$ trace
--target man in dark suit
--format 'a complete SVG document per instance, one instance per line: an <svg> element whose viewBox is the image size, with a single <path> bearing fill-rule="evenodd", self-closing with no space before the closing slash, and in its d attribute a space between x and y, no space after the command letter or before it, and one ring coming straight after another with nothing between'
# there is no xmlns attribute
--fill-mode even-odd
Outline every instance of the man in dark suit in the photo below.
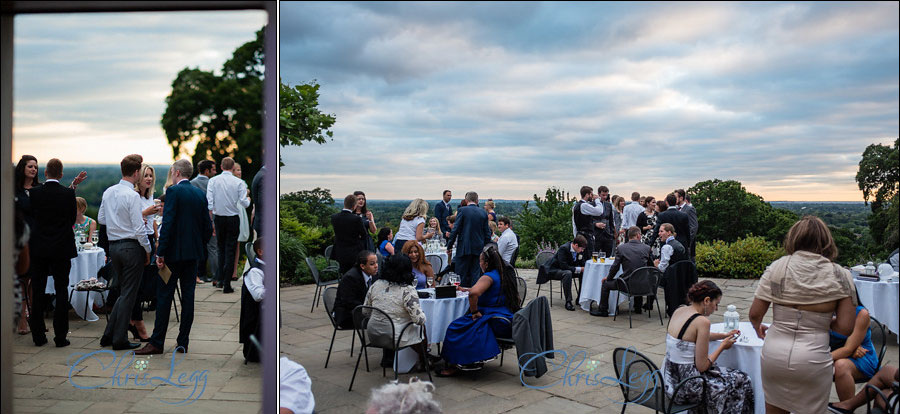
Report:
<svg viewBox="0 0 900 414"><path fill-rule="evenodd" d="M207 263L214 274L218 266L218 260L217 241L214 234L208 243L205 257L198 261L198 277L204 282L210 282L207 270ZM198 175L190 181L193 186L201 190L205 194L207 193L209 180L211 177L215 176L217 172L215 163L210 160L201 160L197 165Z"/></svg>
<svg viewBox="0 0 900 414"><path fill-rule="evenodd" d="M450 225L447 218L453 214L452 209L449 203L452 197L452 194L450 190L444 190L442 197L442 201L437 202L434 208L434 215L438 220L441 231L445 239L449 237L451 230Z"/></svg>
<svg viewBox="0 0 900 414"><path fill-rule="evenodd" d="M367 291L370 286L377 279L378 267L377 255L373 252L364 250L358 254L356 265L343 275L339 284L335 300L333 312L336 323L343 328L348 329L353 328L352 312L355 307L364 304Z"/></svg>
<svg viewBox="0 0 900 414"><path fill-rule="evenodd" d="M177 160L172 167L174 184L167 189L162 226L159 239L156 262L160 269L167 265L171 273L169 280L157 287L157 310L153 333L147 345L134 353L138 355L159 354L163 353L171 303L174 298L176 283L181 284L181 304L182 308L176 352L188 352L189 336L193 320L197 261L203 259L205 250L212 233L212 223L209 216L206 195L187 180L192 174L192 164L186 160Z"/></svg>
<svg viewBox="0 0 900 414"><path fill-rule="evenodd" d="M256 174L253 178L251 184L251 202L254 204L251 228L255 231L256 237L260 237L262 226L262 218L264 201L263 196L263 182L265 179L267 169L265 164Z"/></svg>
<svg viewBox="0 0 900 414"><path fill-rule="evenodd" d="M624 277L640 267L653 266L651 259L651 247L641 242L642 234L640 228L636 226L632 226L627 231L628 242L619 245L617 249L615 260L610 270L611 277L605 278L601 281L601 299L597 311L590 313L595 316L607 317L608 313L610 290L618 290L617 273L621 267ZM637 313L642 307L643 297L634 297L634 308Z"/></svg>
<svg viewBox="0 0 900 414"><path fill-rule="evenodd" d="M345 197L344 202L344 208L339 212L331 216L331 221L334 233L334 243L330 258L339 262L339 271L342 275L352 268L360 251L365 249L365 237L369 237L368 232L361 218L352 211L357 203L357 196L350 194Z"/></svg>
<svg viewBox="0 0 900 414"><path fill-rule="evenodd" d="M478 195L473 191L467 193L465 198L467 205L458 209L454 226L448 239L448 257L453 259L456 273L461 276L461 287L471 287L481 274L481 269L479 263L479 258L485 245L491 241L491 231L488 224L489 220L486 211L478 206ZM458 239L459 242L456 249L451 256L451 251Z"/></svg>
<svg viewBox="0 0 900 414"><path fill-rule="evenodd" d="M586 238L581 235L576 235L572 242L566 243L559 247L553 258L545 264L546 268L545 272L539 272L537 283L541 284L547 281L541 277L540 273L545 273L549 279L562 281L562 288L566 299L565 308L570 311L574 311L575 308L572 302L571 292L572 278L581 278L583 274L585 259L583 253L588 244Z"/></svg>
<svg viewBox="0 0 900 414"><path fill-rule="evenodd" d="M690 201L690 197L683 189L679 189L674 192L677 198L678 210L686 214L687 214L689 222L690 240L690 245L685 245L692 261L695 261L696 238L699 227L697 212Z"/></svg>
<svg viewBox="0 0 900 414"><path fill-rule="evenodd" d="M68 331L68 290L71 259L77 256L72 227L75 223L76 209L75 193L73 189L62 186L59 182L63 174L63 165L59 159L50 159L45 169L46 183L30 190L30 197L35 219L35 228L32 232L30 245L32 249L31 253L32 285L34 300L29 322L35 346L42 346L48 342L45 331L44 313L47 305L46 286L48 276L53 275L56 295L53 324L54 328L54 340L58 348L71 344L66 338Z"/></svg>
<svg viewBox="0 0 900 414"><path fill-rule="evenodd" d="M669 223L673 225L675 232L675 237L686 249L690 244L690 228L688 215L682 212L677 209L677 196L673 193L666 196L666 202L668 205L668 209L658 214L657 224L653 231L653 234L659 234L660 226L665 223ZM660 245L664 244L666 240L662 239Z"/></svg>

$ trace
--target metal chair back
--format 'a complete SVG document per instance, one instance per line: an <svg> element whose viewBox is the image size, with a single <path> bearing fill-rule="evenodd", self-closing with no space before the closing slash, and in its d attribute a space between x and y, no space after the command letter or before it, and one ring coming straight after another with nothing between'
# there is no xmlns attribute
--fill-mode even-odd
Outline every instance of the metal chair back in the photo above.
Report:
<svg viewBox="0 0 900 414"><path fill-rule="evenodd" d="M320 278L318 269L314 260L312 257L306 257L305 259L308 266L313 277L314 281L316 285L320 285Z"/></svg>
<svg viewBox="0 0 900 414"><path fill-rule="evenodd" d="M331 254L333 249L333 245L330 245L325 248L324 253L325 258L331 260Z"/></svg>
<svg viewBox="0 0 900 414"><path fill-rule="evenodd" d="M555 252L549 251L543 251L538 253L535 259L535 264L537 268L545 264L551 260L555 254Z"/></svg>
<svg viewBox="0 0 900 414"><path fill-rule="evenodd" d="M519 247L516 247L511 256L510 262L509 262L514 268L516 263L519 252Z"/></svg>
<svg viewBox="0 0 900 414"><path fill-rule="evenodd" d="M439 273L443 268L443 258L438 255L430 254L426 256L427 261L432 265L432 269L435 274Z"/></svg>
<svg viewBox="0 0 900 414"><path fill-rule="evenodd" d="M247 261L252 263L252 262L256 257L256 252L254 251L253 244L255 244L251 242L247 242L245 245L245 252L247 259Z"/></svg>
<svg viewBox="0 0 900 414"><path fill-rule="evenodd" d="M334 305L336 298L338 288L333 286L324 288L322 295L322 301L324 304L326 312L332 324L335 329L341 330L333 316Z"/></svg>
<svg viewBox="0 0 900 414"><path fill-rule="evenodd" d="M619 290L630 296L647 296L656 294L659 280L662 275L660 271L655 267L649 266L636 269L627 275L616 279L620 289Z"/></svg>
<svg viewBox="0 0 900 414"><path fill-rule="evenodd" d="M685 379L675 387L675 396L683 385L691 381L703 381L704 392L702 400L688 404L674 404L674 400L667 396L661 372L651 360L641 353L631 348L617 347L613 353L613 363L617 379L624 398L623 402L641 405L652 409L658 412L670 413L683 411L688 409L705 405L706 393L705 395L706 383L702 376L696 376Z"/></svg>
<svg viewBox="0 0 900 414"><path fill-rule="evenodd" d="M869 328L871 332L871 338L873 346L876 352L878 352L878 364L876 370L881 368L886 352L887 333L883 325L878 320L873 317L870 317L870 324Z"/></svg>
<svg viewBox="0 0 900 414"><path fill-rule="evenodd" d="M521 277L517 276L517 289L519 296L520 303L520 307L523 307L527 296L527 284L525 280Z"/></svg>

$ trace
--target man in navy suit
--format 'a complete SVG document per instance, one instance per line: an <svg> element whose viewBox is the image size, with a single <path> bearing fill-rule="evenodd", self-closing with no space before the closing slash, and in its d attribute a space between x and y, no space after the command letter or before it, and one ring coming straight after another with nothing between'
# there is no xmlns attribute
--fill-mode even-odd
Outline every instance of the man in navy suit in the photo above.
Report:
<svg viewBox="0 0 900 414"><path fill-rule="evenodd" d="M70 344L66 338L68 331L68 285L72 258L77 257L72 226L75 222L76 210L75 194L74 190L61 185L58 181L62 178L63 166L60 160L55 158L48 161L45 171L46 181L43 185L29 190L35 218L35 228L31 233L33 284L34 303L29 323L35 345L42 346L48 342L45 331L44 310L48 304L45 289L48 276L53 275L56 295L53 324L54 328L54 340L58 348L66 346Z"/></svg>
<svg viewBox="0 0 900 414"><path fill-rule="evenodd" d="M444 190L442 197L442 201L437 202L434 208L434 215L438 220L441 231L445 239L449 237L451 230L450 225L447 218L453 214L452 209L449 203L452 197L452 194L450 190Z"/></svg>
<svg viewBox="0 0 900 414"><path fill-rule="evenodd" d="M197 261L203 259L205 250L212 233L212 224L208 212L206 195L188 181L193 169L192 164L186 160L178 160L173 165L173 185L167 189L165 196L166 200L158 244L156 264L161 269L167 265L172 274L167 283L158 285L157 294L157 311L153 333L147 345L134 353L137 355L162 354L169 321L169 314L177 283L181 283L181 300L182 310L176 352L187 352L193 319Z"/></svg>
<svg viewBox="0 0 900 414"><path fill-rule="evenodd" d="M468 192L465 197L467 205L457 210L456 219L453 229L448 239L448 257L454 259L455 272L461 276L461 287L471 287L481 274L479 263L479 257L485 245L491 241L491 231L488 224L489 220L486 211L478 206L478 195L474 192ZM459 242L455 251L451 256L451 251L458 238Z"/></svg>

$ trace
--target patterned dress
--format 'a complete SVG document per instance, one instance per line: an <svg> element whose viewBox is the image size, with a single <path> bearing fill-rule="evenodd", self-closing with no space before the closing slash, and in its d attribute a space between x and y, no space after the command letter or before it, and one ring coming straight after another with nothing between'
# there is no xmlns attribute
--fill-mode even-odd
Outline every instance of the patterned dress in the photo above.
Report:
<svg viewBox="0 0 900 414"><path fill-rule="evenodd" d="M386 320L382 313L373 313L367 327L367 333L371 342L377 346L392 348L391 340L396 342L405 326L410 323L417 325L424 326L425 322L425 314L421 309L417 293L413 285L400 285L383 280L376 280L369 289L366 296L365 305L375 307L383 311L390 317L390 321ZM399 344L400 348L419 343L425 338L420 334L420 328L412 326L405 330ZM391 320L394 328L394 336L391 337Z"/></svg>
<svg viewBox="0 0 900 414"><path fill-rule="evenodd" d="M653 230L657 224L658 216L656 213L651 216L646 216L646 211L641 213L646 219L646 224L652 227L648 230L643 232L642 239L641 239L643 243L650 246L652 259L657 259L660 255L660 243L658 235L653 235Z"/></svg>
<svg viewBox="0 0 900 414"><path fill-rule="evenodd" d="M671 398L678 383L684 379L694 376L701 375L707 380L707 405L698 409L690 410L694 413L706 413L710 414L729 413L749 414L754 412L754 394L750 377L744 372L734 369L719 366L714 363L703 373L699 372L694 363L695 351L695 343L680 339L683 335L687 327L694 318L687 320L677 339L668 334L666 338L667 349L663 367L663 377L666 394ZM681 404L699 401L704 390L700 381L689 381L679 391L674 403Z"/></svg>

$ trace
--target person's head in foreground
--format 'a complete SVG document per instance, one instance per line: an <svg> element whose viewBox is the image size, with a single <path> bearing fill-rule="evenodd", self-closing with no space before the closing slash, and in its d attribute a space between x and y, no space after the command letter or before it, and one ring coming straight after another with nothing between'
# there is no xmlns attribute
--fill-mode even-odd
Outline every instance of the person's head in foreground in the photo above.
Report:
<svg viewBox="0 0 900 414"><path fill-rule="evenodd" d="M431 414L442 413L440 405L433 397L434 386L431 382L421 381L414 378L408 383L392 382L378 388L374 389L370 398L366 414Z"/></svg>

